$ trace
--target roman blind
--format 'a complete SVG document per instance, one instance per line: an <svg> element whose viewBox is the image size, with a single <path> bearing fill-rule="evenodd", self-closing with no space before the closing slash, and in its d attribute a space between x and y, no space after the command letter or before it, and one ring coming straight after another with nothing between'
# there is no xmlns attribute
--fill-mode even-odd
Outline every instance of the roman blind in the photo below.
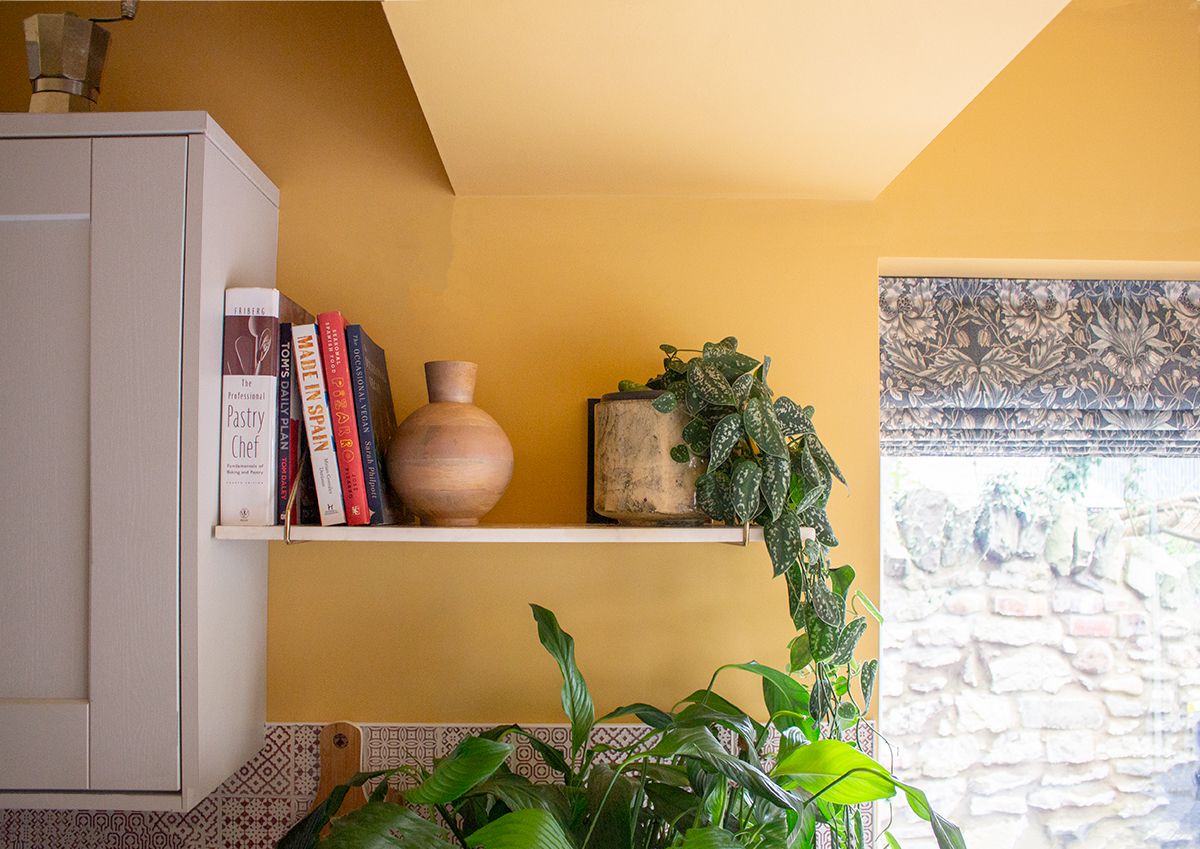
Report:
<svg viewBox="0 0 1200 849"><path fill-rule="evenodd" d="M881 277L879 301L881 442L885 455L1200 454L1200 281Z"/></svg>

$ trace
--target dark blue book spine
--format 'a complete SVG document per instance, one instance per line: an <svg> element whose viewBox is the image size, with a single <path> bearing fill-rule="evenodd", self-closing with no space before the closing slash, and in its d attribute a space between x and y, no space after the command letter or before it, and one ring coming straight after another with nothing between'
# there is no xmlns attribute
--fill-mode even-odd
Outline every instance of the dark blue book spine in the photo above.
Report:
<svg viewBox="0 0 1200 849"><path fill-rule="evenodd" d="M284 322L279 324L279 365L277 419L277 517L281 525L285 520L289 495L294 479L295 464L293 437L292 396L293 381L292 360L292 324Z"/></svg>
<svg viewBox="0 0 1200 849"><path fill-rule="evenodd" d="M346 330L346 341L352 392L357 420L366 496L370 515L369 524L380 525L384 519L382 488L385 484L379 465L379 454L376 448L376 437L373 426L368 388L362 329L360 325L347 325Z"/></svg>

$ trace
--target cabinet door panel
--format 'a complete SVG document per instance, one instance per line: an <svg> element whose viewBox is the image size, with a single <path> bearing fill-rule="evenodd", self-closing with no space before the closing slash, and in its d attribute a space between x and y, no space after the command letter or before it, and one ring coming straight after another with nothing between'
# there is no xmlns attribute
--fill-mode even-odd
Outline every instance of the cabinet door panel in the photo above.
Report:
<svg viewBox="0 0 1200 849"><path fill-rule="evenodd" d="M179 732L179 474L183 235L188 141L183 137L99 138L93 141L91 292L91 575L90 774L92 790L174 790L180 787Z"/></svg>
<svg viewBox="0 0 1200 849"><path fill-rule="evenodd" d="M89 240L88 201L89 139L55 141L48 150L35 141L0 140L0 258L0 395L4 400L0 431L0 466L5 472L0 491L0 789L87 789L88 721L88 556Z"/></svg>

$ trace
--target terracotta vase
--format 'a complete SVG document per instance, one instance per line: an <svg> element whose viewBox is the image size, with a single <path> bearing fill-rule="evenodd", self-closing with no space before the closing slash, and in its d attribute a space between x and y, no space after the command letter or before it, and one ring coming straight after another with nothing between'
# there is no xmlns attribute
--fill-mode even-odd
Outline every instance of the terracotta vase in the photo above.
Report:
<svg viewBox="0 0 1200 849"><path fill-rule="evenodd" d="M708 517L695 505L695 481L706 470L706 464L694 455L685 463L676 462L670 455L671 448L682 441L681 434L690 417L680 408L664 415L653 408L652 401L661 391L635 391L605 394L595 408L593 506L597 513L628 525L694 525L706 522Z"/></svg>
<svg viewBox="0 0 1200 849"><path fill-rule="evenodd" d="M491 416L472 404L478 365L460 361L436 361L424 363L429 403L411 414L399 426L386 457L390 481L405 506L427 526L473 526L495 506L509 484L513 469L513 447L503 430Z"/></svg>

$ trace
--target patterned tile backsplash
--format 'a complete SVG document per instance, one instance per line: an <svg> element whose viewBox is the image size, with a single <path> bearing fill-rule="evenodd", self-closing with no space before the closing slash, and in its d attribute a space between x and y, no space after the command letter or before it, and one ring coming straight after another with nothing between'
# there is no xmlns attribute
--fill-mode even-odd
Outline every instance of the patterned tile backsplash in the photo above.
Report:
<svg viewBox="0 0 1200 849"><path fill-rule="evenodd" d="M0 849L269 849L313 803L319 776L317 740L321 724L269 724L263 750L188 814L164 812L0 810ZM464 736L492 726L481 724L419 724L363 725L364 769L371 770L417 762L429 769L435 760L450 752ZM549 781L554 778L527 741L519 741L510 765L517 772L535 781ZM594 730L594 741L622 747L635 741L644 727L635 725L601 725ZM547 724L525 726L540 739L563 750L570 744L566 725ZM858 733L860 746L872 753L875 739L871 728L863 724ZM873 834L874 808L864 805L864 822L869 834Z"/></svg>

